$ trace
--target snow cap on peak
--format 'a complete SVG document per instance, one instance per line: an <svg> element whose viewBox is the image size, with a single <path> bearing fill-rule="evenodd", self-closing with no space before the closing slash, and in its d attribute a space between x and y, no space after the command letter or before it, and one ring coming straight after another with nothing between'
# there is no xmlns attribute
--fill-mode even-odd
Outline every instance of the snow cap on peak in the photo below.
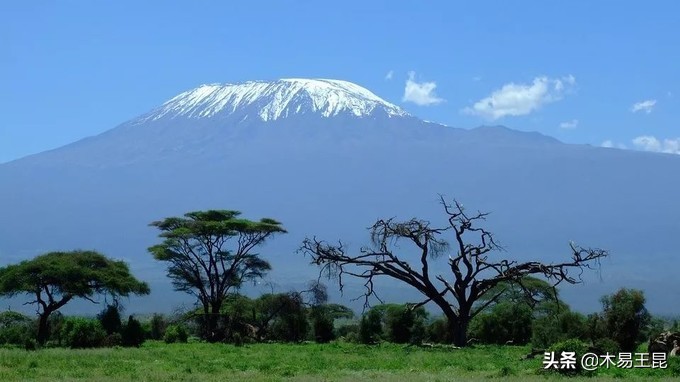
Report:
<svg viewBox="0 0 680 382"><path fill-rule="evenodd" d="M324 79L287 78L269 82L265 81L251 81L234 84L206 84L182 93L171 99L142 119L153 120L178 117L195 118L211 118L217 116L227 116L238 113L244 117L254 117L255 113L262 121L271 121L299 114L317 114L327 118L343 114L359 117L373 116L377 111L391 117L409 115L400 108L382 99L363 87L347 81Z"/></svg>

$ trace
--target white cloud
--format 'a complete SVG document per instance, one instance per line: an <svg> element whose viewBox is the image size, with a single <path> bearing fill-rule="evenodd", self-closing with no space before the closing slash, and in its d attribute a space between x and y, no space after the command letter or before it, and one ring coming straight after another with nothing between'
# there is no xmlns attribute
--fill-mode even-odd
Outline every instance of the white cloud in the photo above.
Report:
<svg viewBox="0 0 680 382"><path fill-rule="evenodd" d="M423 82L419 83L415 81L415 72L412 71L408 73L409 77L406 82L405 86L404 95L402 99L403 102L411 102L422 106L426 106L438 104L445 101L437 96L435 93L436 86L437 86L435 82Z"/></svg>
<svg viewBox="0 0 680 382"><path fill-rule="evenodd" d="M680 154L680 138L672 139L665 139L662 141L653 136L640 136L633 139L633 145L638 149L646 151L675 154Z"/></svg>
<svg viewBox="0 0 680 382"><path fill-rule="evenodd" d="M604 140L606 141L602 142L601 147L608 148L614 148L623 149L627 149L627 146L623 144L619 143L616 143L611 140Z"/></svg>
<svg viewBox="0 0 680 382"><path fill-rule="evenodd" d="M494 120L507 116L518 116L527 115L538 109L545 104L560 100L565 92L575 85L576 81L574 76L571 75L561 78L536 77L531 84L519 84L511 83L507 84L495 91L489 96L480 100L470 107L463 109L464 113L475 115Z"/></svg>
<svg viewBox="0 0 680 382"><path fill-rule="evenodd" d="M636 103L632 106L631 111L634 112L643 111L648 114L652 112L652 110L655 105L657 101L654 99L650 100L647 100Z"/></svg>
<svg viewBox="0 0 680 382"><path fill-rule="evenodd" d="M573 120L560 123L559 127L563 129L573 129L577 127L579 122L577 119L573 119Z"/></svg>
<svg viewBox="0 0 680 382"><path fill-rule="evenodd" d="M385 80L391 80L393 78L394 72L395 71L391 70L390 71L389 70L385 76Z"/></svg>

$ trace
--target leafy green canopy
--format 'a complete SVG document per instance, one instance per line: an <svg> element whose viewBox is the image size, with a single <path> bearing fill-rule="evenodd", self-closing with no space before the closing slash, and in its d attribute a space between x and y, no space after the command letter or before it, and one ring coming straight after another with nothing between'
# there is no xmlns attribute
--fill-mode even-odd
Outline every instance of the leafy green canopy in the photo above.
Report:
<svg viewBox="0 0 680 382"><path fill-rule="evenodd" d="M78 250L69 252L52 252L12 265L0 269L0 295L7 295L28 294L35 297L30 303L39 305L38 312L39 317L38 334L37 340L41 345L46 342L48 334L48 317L74 298L83 298L93 302L96 295L108 294L114 297L135 294L143 295L150 292L148 285L138 280L132 276L126 263L110 259L95 251L87 251Z"/></svg>
<svg viewBox="0 0 680 382"><path fill-rule="evenodd" d="M77 297L91 300L97 294L110 294L116 296L127 296L131 294L149 294L149 288L147 284L134 278L125 262L112 260L94 251L77 251L68 252L52 252L12 265L0 269L0 295L7 295L11 296L26 293L36 295L36 304L44 300L40 297L44 293L49 302L58 302L57 298L66 299Z"/></svg>
<svg viewBox="0 0 680 382"><path fill-rule="evenodd" d="M149 248L149 252L158 260L168 263L168 276L171 280L175 289L195 296L203 306L203 313L207 319L204 325L204 337L212 341L220 340L217 318L220 314L221 306L232 289L239 289L245 281L252 280L263 277L271 268L270 264L252 251L274 234L286 232L278 221L267 218L255 221L239 218L240 212L228 210L191 211L182 217L172 217L149 224L162 231L159 236L164 239L162 243Z"/></svg>
<svg viewBox="0 0 680 382"><path fill-rule="evenodd" d="M275 233L286 233L280 223L272 219L264 218L257 222L239 218L240 212L228 210L209 210L186 213L183 217L173 217L150 223L162 231L159 236L165 239L162 243L149 248L155 259L169 263L168 273L176 289L195 295L203 302L221 301L228 290L232 287L239 287L243 281L260 277L270 268L269 264L250 251ZM227 251L226 246L231 238L235 238L235 249Z"/></svg>

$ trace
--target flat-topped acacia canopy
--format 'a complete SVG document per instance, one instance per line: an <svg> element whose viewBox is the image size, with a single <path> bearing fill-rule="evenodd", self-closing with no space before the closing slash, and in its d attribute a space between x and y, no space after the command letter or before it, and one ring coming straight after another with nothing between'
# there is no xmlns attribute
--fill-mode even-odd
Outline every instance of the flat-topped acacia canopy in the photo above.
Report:
<svg viewBox="0 0 680 382"><path fill-rule="evenodd" d="M43 345L47 338L47 320L50 314L64 306L74 298L81 298L94 302L94 297L103 294L114 296L127 296L131 294L144 295L150 292L149 286L145 283L138 280L131 274L129 268L125 262L111 259L95 251L76 250L67 252L50 252L16 264L0 268L0 295L14 296L20 294L28 294L36 298L28 303L39 305L38 312L39 317L38 342Z"/></svg>

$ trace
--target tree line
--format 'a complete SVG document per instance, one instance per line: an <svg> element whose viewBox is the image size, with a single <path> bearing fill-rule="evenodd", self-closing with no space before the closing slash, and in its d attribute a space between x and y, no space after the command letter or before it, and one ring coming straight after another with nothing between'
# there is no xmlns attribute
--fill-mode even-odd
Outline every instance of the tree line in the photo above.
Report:
<svg viewBox="0 0 680 382"><path fill-rule="evenodd" d="M283 341L330 341L339 337L356 342L373 343L385 340L400 343L437 342L465 346L476 341L491 343L535 343L543 346L569 338L597 341L609 340L621 349L628 349L650 333L652 320L644 308L644 297L640 291L622 290L603 299L603 313L584 317L570 310L557 296L558 285L580 283L582 270L596 268L608 252L600 249L584 248L572 243L565 261L554 263L535 261L519 262L498 256L502 249L491 232L482 226L488 214L479 212L470 213L458 202L448 203L441 197L446 224L438 227L423 219L379 219L369 228L370 244L353 253L339 240L336 245L313 237L304 240L297 252L319 268L320 276L335 280L342 292L348 277L363 281L365 313L353 322L354 313L344 306L328 303L325 285L318 281L311 283L307 290L285 293L270 293L251 299L239 293L244 283L264 278L272 266L256 251L265 242L286 231L280 222L268 217L255 221L242 218L240 212L228 210L196 211L150 223L159 230L160 242L147 250L155 259L167 264L167 274L176 290L195 296L197 308L169 318L157 315L144 324L130 316L125 324L121 318L120 297L149 294L149 285L133 277L127 265L94 251L51 252L0 269L0 295L12 296L22 294L29 296L27 303L37 305L36 345L41 346L51 339L61 343L63 336L71 347L98 343L137 346L146 339L164 339L168 342L186 341L191 335L208 342ZM384 304L374 283L377 278L391 278L420 293L422 300L402 305ZM58 310L77 297L94 302L99 295L111 300L96 320L64 318ZM26 324L25 319L13 312L4 312L0 323L0 332ZM425 305L436 307L442 317L430 318ZM95 333L91 339L76 339L84 333ZM628 322L615 314L630 315L634 321ZM439 259L445 259L445 268L434 266Z"/></svg>

